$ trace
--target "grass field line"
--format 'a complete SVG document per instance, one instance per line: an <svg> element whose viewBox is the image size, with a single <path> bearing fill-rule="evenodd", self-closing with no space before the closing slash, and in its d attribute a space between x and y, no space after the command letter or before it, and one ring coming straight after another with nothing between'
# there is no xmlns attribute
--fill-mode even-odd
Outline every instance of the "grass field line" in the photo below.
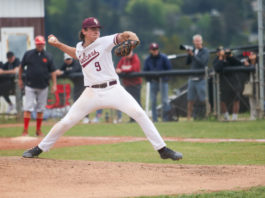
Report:
<svg viewBox="0 0 265 198"><path fill-rule="evenodd" d="M265 143L265 139L237 139L213 138L186 138L168 137L164 137L165 142L166 141L177 142L192 142L207 143L211 143L230 142L252 142ZM101 141L122 142L131 142L144 141L148 139L144 137L134 137L126 136L122 137L114 136L106 136L98 137L88 136L84 137L80 136L64 136L63 139L68 140L66 139L77 140L86 140ZM17 136L19 137L6 138L12 141L26 142L38 139L37 137L23 136Z"/></svg>

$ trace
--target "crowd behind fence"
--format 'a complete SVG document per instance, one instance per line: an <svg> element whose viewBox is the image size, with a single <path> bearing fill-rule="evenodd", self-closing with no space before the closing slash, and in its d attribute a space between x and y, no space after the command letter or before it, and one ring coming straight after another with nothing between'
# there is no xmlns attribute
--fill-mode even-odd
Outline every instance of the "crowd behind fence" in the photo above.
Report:
<svg viewBox="0 0 265 198"><path fill-rule="evenodd" d="M141 78L156 77L161 78L165 76L170 76L171 78L186 77L196 74L200 74L204 76L206 84L206 98L205 105L203 105L204 110L202 111L206 118L210 116L215 116L218 120L222 120L220 104L220 81L219 74L212 70L208 70L208 67L206 67L205 70L188 70L186 69L157 72L141 72L126 74L120 74L119 77L122 78L143 77ZM260 83L258 79L254 79L255 67L248 67L240 66L236 67L226 67L223 72L225 73L240 72L244 72L249 73L252 79L254 86ZM11 93L15 94L16 101L16 105L17 117L19 120L22 116L23 107L22 100L23 92L17 85L17 76L13 79L15 79L15 88ZM173 108L170 113L171 113L172 120L177 120L181 115L186 116L184 111L184 115L180 112L178 108ZM146 93L145 107L146 113L149 113L149 100L148 81L146 81L145 91ZM83 78L82 72L76 73L65 76L61 76L60 78L64 79ZM175 97L175 100L170 101L172 107L178 106L178 101ZM260 108L257 104L256 108L258 112L259 118L262 118L264 112L260 112ZM187 103L185 101L179 101L182 107L182 110L185 109L182 105ZM12 75L0 75L0 78L10 77ZM259 96L258 92L254 97L258 100L258 96ZM186 99L182 97L182 100ZM159 107L157 110L159 111ZM248 111L249 109L245 110Z"/></svg>

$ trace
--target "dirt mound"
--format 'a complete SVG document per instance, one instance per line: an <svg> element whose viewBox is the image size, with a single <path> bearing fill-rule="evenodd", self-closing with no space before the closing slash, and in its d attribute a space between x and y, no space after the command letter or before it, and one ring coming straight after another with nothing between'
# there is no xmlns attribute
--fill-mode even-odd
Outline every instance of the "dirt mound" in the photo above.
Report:
<svg viewBox="0 0 265 198"><path fill-rule="evenodd" d="M194 165L164 164L126 163L110 162L99 162L63 160L39 159L25 159L18 157L0 157L0 191L1 197L10 198L34 198L38 197L45 198L70 198L75 197L79 198L96 197L114 197L151 196L165 194L169 195L171 194L192 193L199 192L203 190L210 191L214 191L246 188L260 185L265 186L265 166L200 166Z"/></svg>

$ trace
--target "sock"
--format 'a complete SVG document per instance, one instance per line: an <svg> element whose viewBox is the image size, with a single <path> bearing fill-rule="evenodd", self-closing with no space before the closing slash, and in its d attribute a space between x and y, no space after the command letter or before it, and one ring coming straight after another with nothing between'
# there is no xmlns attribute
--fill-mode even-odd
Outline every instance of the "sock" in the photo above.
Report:
<svg viewBox="0 0 265 198"><path fill-rule="evenodd" d="M28 131L28 129L30 118L25 118L24 116L24 131Z"/></svg>
<svg viewBox="0 0 265 198"><path fill-rule="evenodd" d="M43 119L41 118L37 118L37 123L36 130L39 131L40 131L42 122Z"/></svg>

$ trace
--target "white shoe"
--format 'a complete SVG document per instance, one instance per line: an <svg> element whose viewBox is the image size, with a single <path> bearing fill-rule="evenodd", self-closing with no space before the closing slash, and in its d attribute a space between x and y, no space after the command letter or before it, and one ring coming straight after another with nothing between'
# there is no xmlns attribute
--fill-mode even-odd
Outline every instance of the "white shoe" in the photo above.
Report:
<svg viewBox="0 0 265 198"><path fill-rule="evenodd" d="M238 119L238 115L236 114L232 114L232 121L236 121Z"/></svg>
<svg viewBox="0 0 265 198"><path fill-rule="evenodd" d="M14 105L12 103L10 106L9 104L6 112L7 113L9 114L11 111L15 110L14 109Z"/></svg>
<svg viewBox="0 0 265 198"><path fill-rule="evenodd" d="M89 118L85 117L83 120L84 125L85 124L88 124L90 122Z"/></svg>
<svg viewBox="0 0 265 198"><path fill-rule="evenodd" d="M250 120L256 120L256 117L254 116L250 116Z"/></svg>
<svg viewBox="0 0 265 198"><path fill-rule="evenodd" d="M122 119L117 119L119 120L115 119L114 118L113 123L116 124L123 122L122 121Z"/></svg>
<svg viewBox="0 0 265 198"><path fill-rule="evenodd" d="M230 120L229 115L229 113L227 112L225 113L224 114L224 119L225 121L229 121Z"/></svg>

